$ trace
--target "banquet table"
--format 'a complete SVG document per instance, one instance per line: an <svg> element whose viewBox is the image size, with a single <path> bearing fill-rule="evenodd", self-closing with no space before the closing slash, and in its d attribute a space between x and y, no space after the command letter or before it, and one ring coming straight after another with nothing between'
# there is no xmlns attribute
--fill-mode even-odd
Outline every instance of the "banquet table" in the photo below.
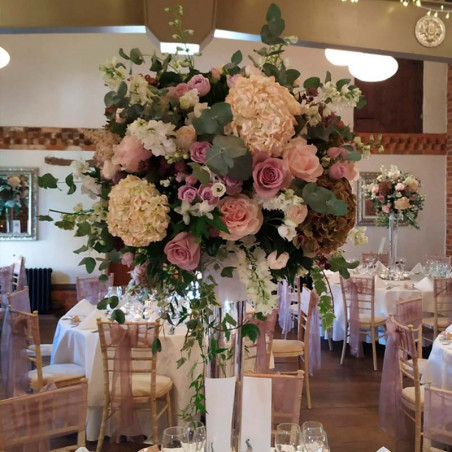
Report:
<svg viewBox="0 0 452 452"><path fill-rule="evenodd" d="M58 323L54 338L51 360L51 364L66 363L74 363L84 367L88 383L87 441L97 441L100 428L104 398L103 369L99 335L96 329L81 329L73 325L70 319L63 317ZM184 343L185 334L187 330L183 324L175 328L174 334L169 334L169 327L165 326L160 336L162 351L158 354L157 369L158 374L170 377L173 382L173 388L171 394L174 417L173 422L180 421L176 417L187 404L192 396L192 392L189 387L191 381L190 372L192 366L200 360L200 352L194 347L189 358L181 368L177 369L177 361L181 356L181 349ZM144 433L150 438L151 434L150 427L150 416L148 411L139 410L138 415ZM165 416L160 419L164 420Z"/></svg>
<svg viewBox="0 0 452 452"><path fill-rule="evenodd" d="M433 385L452 392L452 341L446 341L441 334L435 339L425 368L424 368L422 380L425 384L429 382ZM452 324L445 330L452 333Z"/></svg>
<svg viewBox="0 0 452 452"><path fill-rule="evenodd" d="M374 300L375 314L387 317L396 312L396 301L422 297L423 309L426 312L433 312L433 307L434 303L433 296L433 287L429 284L423 284L423 291L414 287L426 278L422 275L411 275L409 280L399 281L386 281L375 275L375 296ZM343 340L345 335L344 326L344 310L342 293L338 273L334 274L327 274L333 299L335 317L332 330L332 339L335 341ZM363 277L368 275L354 273L352 276ZM303 298L303 304L308 302Z"/></svg>

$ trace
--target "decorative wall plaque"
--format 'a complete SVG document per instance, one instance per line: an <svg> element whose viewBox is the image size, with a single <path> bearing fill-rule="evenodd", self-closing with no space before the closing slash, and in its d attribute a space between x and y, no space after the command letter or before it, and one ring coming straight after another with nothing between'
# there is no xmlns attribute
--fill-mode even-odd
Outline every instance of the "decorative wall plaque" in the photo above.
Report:
<svg viewBox="0 0 452 452"><path fill-rule="evenodd" d="M441 44L445 37L446 31L444 22L440 18L432 16L426 15L421 17L416 24L415 31L415 35L417 39L420 44L426 47L435 47Z"/></svg>

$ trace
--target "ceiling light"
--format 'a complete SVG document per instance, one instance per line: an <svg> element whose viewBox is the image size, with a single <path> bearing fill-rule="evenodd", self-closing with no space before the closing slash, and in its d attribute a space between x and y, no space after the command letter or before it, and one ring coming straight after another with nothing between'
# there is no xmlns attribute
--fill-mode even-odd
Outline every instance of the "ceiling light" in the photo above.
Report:
<svg viewBox="0 0 452 452"><path fill-rule="evenodd" d="M200 52L200 44L187 43L187 44L175 42L160 42L160 49L161 53L175 54L186 55L194 55Z"/></svg>
<svg viewBox="0 0 452 452"><path fill-rule="evenodd" d="M358 52L349 51L333 49L325 49L325 56L329 62L335 65L340 66L346 66L350 64L354 59L358 53Z"/></svg>
<svg viewBox="0 0 452 452"><path fill-rule="evenodd" d="M398 64L396 59L390 56L361 53L360 57L351 62L349 69L350 73L356 78L362 81L369 82L376 82L385 80L393 76L398 71Z"/></svg>
<svg viewBox="0 0 452 452"><path fill-rule="evenodd" d="M10 56L9 54L4 48L0 47L0 69L6 66L7 66L10 61Z"/></svg>

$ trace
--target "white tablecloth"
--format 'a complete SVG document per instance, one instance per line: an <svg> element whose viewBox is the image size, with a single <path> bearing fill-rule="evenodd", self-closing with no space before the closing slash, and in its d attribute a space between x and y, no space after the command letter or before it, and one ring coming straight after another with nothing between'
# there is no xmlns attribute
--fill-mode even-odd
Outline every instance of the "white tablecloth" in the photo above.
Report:
<svg viewBox="0 0 452 452"><path fill-rule="evenodd" d="M439 335L434 342L428 361L423 373L423 382L425 383L429 382L433 385L448 390L452 390L452 341L442 343L441 337L443 336ZM446 331L452 332L452 325L450 325Z"/></svg>
<svg viewBox="0 0 452 452"><path fill-rule="evenodd" d="M74 363L82 366L85 370L85 374L88 380L87 440L93 441L97 440L100 428L104 398L103 373L102 360L98 333L93 330L84 330L73 327L70 321L61 319L58 323L54 338L51 363ZM176 362L181 356L180 351L184 343L184 338L186 331L186 326L178 326L174 335L160 335L162 346L162 351L158 356L158 363L157 370L158 374L170 377L174 384L171 394L174 417L173 422L181 421L177 416L188 403L193 392L189 388L191 378L189 374L192 365L200 360L200 353L196 346L193 348L190 359L178 370ZM150 418L148 412L140 410L138 414L143 427L143 431L150 438Z"/></svg>
<svg viewBox="0 0 452 452"><path fill-rule="evenodd" d="M396 300L404 300L412 298L423 297L423 311L428 312L433 312L433 291L424 291L411 288L411 286L421 280L424 276L416 275L409 280L405 281L385 281L378 277L375 277L375 315L388 316L395 313L396 305ZM329 281L333 297L335 317L333 327L332 340L344 340L344 311L343 300L340 283L337 276L335 281L332 277ZM355 275L359 277L365 275ZM387 289L388 285L392 288ZM404 286L410 287L406 289Z"/></svg>

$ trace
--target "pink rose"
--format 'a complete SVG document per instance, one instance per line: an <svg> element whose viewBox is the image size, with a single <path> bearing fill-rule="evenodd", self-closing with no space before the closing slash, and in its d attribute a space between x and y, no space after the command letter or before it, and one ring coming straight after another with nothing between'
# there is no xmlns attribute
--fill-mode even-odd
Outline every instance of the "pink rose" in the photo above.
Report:
<svg viewBox="0 0 452 452"><path fill-rule="evenodd" d="M189 91L192 89L187 83L180 83L174 87L172 86L168 88L168 92L166 96L168 98L174 98L178 99L184 95Z"/></svg>
<svg viewBox="0 0 452 452"><path fill-rule="evenodd" d="M305 219L308 213L308 209L306 205L292 205L286 210L285 215L285 217L292 222L297 225L301 224Z"/></svg>
<svg viewBox="0 0 452 452"><path fill-rule="evenodd" d="M190 156L192 160L198 163L203 164L206 162L206 154L208 149L211 148L211 144L207 142L194 142L190 147Z"/></svg>
<svg viewBox="0 0 452 452"><path fill-rule="evenodd" d="M416 201L417 199L417 195L412 195L411 198L411 200Z"/></svg>
<svg viewBox="0 0 452 452"><path fill-rule="evenodd" d="M183 126L176 131L175 136L176 145L184 151L189 149L191 145L195 142L196 138L196 132L193 126Z"/></svg>
<svg viewBox="0 0 452 452"><path fill-rule="evenodd" d="M198 266L200 259L200 245L196 241L195 237L187 232L181 232L175 236L172 240L167 243L164 249L166 255L169 262L185 270L193 270Z"/></svg>
<svg viewBox="0 0 452 452"><path fill-rule="evenodd" d="M399 183L396 184L395 189L398 191L400 191L404 189L405 187L405 185L404 184L399 182Z"/></svg>
<svg viewBox="0 0 452 452"><path fill-rule="evenodd" d="M293 176L306 181L307 182L316 182L318 178L323 174L323 168L316 154L317 150L315 146L306 144L306 141L300 138L295 138L284 147L284 159L287 163L289 170Z"/></svg>
<svg viewBox="0 0 452 452"><path fill-rule="evenodd" d="M287 166L286 162L281 159L269 157L267 153L263 152L259 152L254 155L253 184L257 194L263 198L269 198L275 196L278 192L280 190L288 187L292 178Z"/></svg>
<svg viewBox="0 0 452 452"><path fill-rule="evenodd" d="M268 255L267 260L270 269L275 270L279 270L285 268L289 259L289 254L286 252L281 253L278 257L277 255L277 251L274 251Z"/></svg>
<svg viewBox="0 0 452 452"><path fill-rule="evenodd" d="M199 188L198 193L200 198L204 201L208 201L209 205L217 205L219 201L219 198L215 196L214 195L211 188L213 186L210 184L206 186L203 185Z"/></svg>
<svg viewBox="0 0 452 452"><path fill-rule="evenodd" d="M222 178L222 180L226 186L226 194L233 196L241 192L242 188L243 182L237 179L235 179L229 176L226 176Z"/></svg>
<svg viewBox="0 0 452 452"><path fill-rule="evenodd" d="M188 201L186 202L192 203L195 199L198 193L198 191L195 187L188 185L184 185L178 188L178 199Z"/></svg>
<svg viewBox="0 0 452 452"><path fill-rule="evenodd" d="M134 256L133 253L129 252L125 252L127 253L122 254L121 259L121 263L126 266L129 267L131 267L133 263Z"/></svg>
<svg viewBox="0 0 452 452"><path fill-rule="evenodd" d="M185 178L185 180L186 184L191 185L195 185L197 181L197 179L192 175L187 175Z"/></svg>
<svg viewBox="0 0 452 452"><path fill-rule="evenodd" d="M112 159L112 164L120 166L122 170L131 173L139 171L140 162L148 160L152 155L151 151L144 148L140 140L134 136L125 136L122 140L120 144L114 147L114 155Z"/></svg>
<svg viewBox="0 0 452 452"><path fill-rule="evenodd" d="M329 178L336 180L343 178L345 178L350 181L354 180L358 174L353 163L344 161L342 162L337 162L332 165L329 170Z"/></svg>
<svg viewBox="0 0 452 452"><path fill-rule="evenodd" d="M219 205L219 209L222 214L221 218L229 231L229 234L221 231L219 236L226 240L235 241L240 239L248 235L257 233L263 222L263 214L256 200L250 198L242 193L234 196L227 196L221 199Z"/></svg>
<svg viewBox="0 0 452 452"><path fill-rule="evenodd" d="M379 196L378 199L380 202L384 202L385 198L384 196Z"/></svg>
<svg viewBox="0 0 452 452"><path fill-rule="evenodd" d="M327 154L330 158L336 158L340 156L341 157L344 159L348 152L347 149L339 147L332 147L328 149Z"/></svg>
<svg viewBox="0 0 452 452"><path fill-rule="evenodd" d="M385 213L389 213L390 211L391 206L390 204L386 204L382 206L382 211Z"/></svg>
<svg viewBox="0 0 452 452"><path fill-rule="evenodd" d="M227 78L227 84L229 89L230 89L234 88L237 81L243 75L239 74L236 74L232 76L231 77L228 73Z"/></svg>
<svg viewBox="0 0 452 452"><path fill-rule="evenodd" d="M188 85L189 85L191 89L195 89L197 90L200 97L205 96L210 90L210 83L208 79L202 75L198 74L194 76L188 81Z"/></svg>

